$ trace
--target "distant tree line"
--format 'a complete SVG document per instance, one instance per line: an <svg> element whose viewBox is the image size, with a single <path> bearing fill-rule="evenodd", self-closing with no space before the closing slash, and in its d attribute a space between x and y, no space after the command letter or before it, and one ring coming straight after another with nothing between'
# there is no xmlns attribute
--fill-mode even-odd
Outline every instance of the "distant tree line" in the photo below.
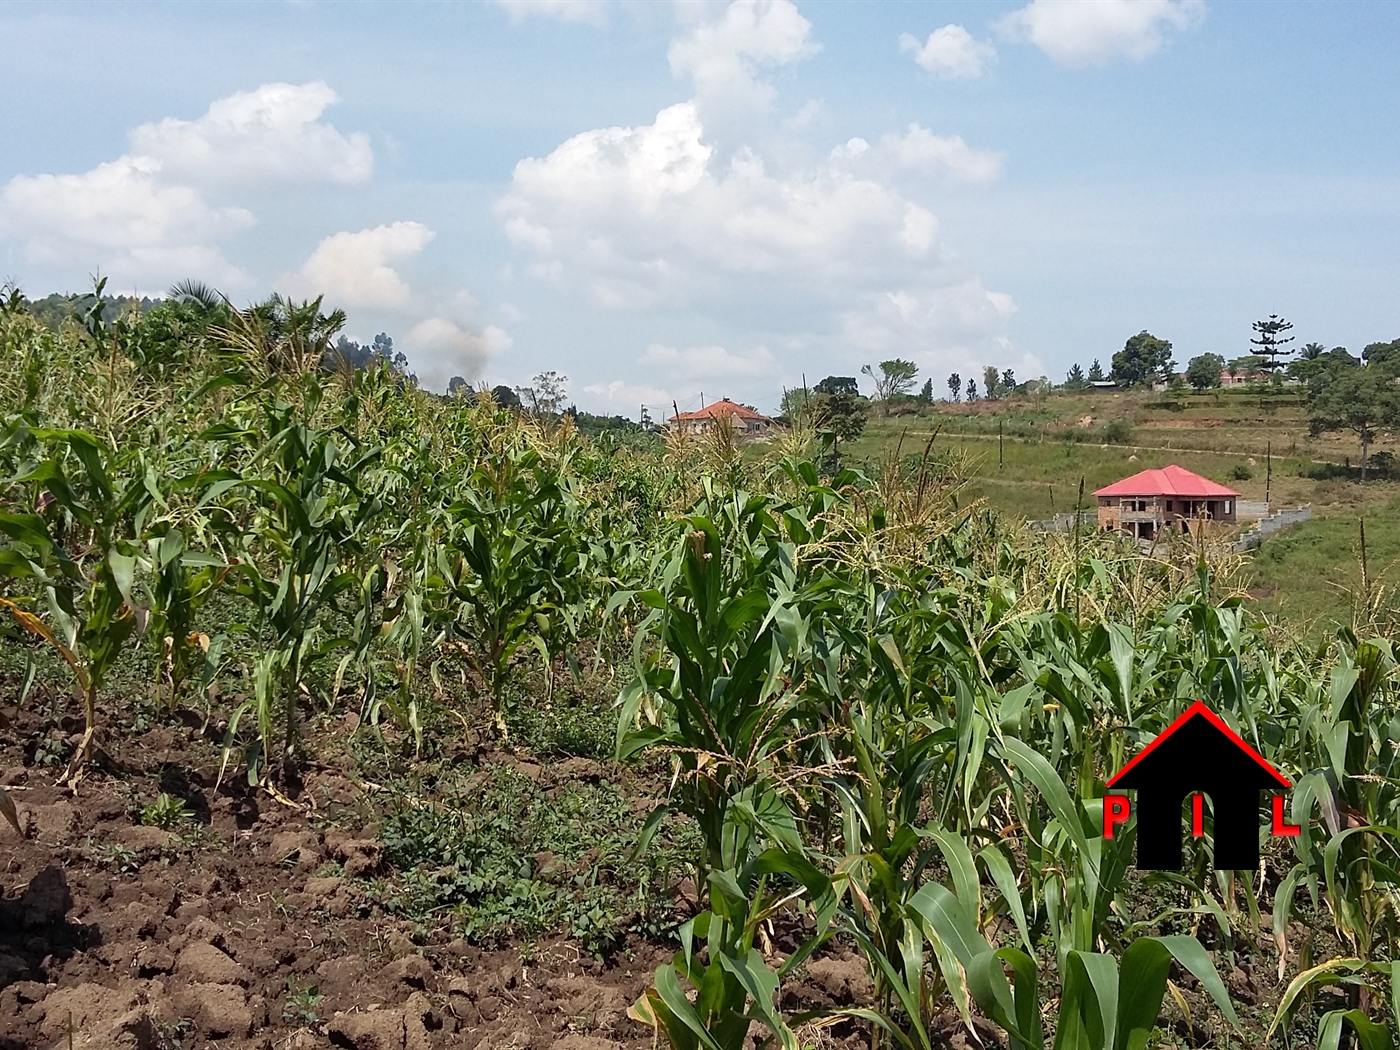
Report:
<svg viewBox="0 0 1400 1050"><path fill-rule="evenodd" d="M1250 352L1228 359L1212 351L1190 358L1182 375L1176 375L1171 343L1144 331L1127 340L1123 350L1113 355L1111 372L1107 378L1096 359L1087 374L1077 362L1069 369L1062 390L1082 390L1107 379L1124 388L1164 383L1204 391L1220 388L1225 377L1281 389L1286 379L1303 388L1311 434L1348 431L1356 434L1361 446L1360 474L1364 481L1372 469L1371 444L1384 435L1400 433L1400 340L1367 344L1359 358L1340 345L1329 350L1321 342L1308 342L1294 349L1293 324L1275 313L1251 324ZM1390 467L1389 453L1378 464Z"/></svg>

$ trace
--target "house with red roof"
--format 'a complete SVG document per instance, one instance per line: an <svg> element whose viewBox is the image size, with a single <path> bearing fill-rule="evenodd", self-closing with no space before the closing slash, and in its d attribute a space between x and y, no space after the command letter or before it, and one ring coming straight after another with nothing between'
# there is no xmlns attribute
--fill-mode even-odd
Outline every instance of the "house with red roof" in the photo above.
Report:
<svg viewBox="0 0 1400 1050"><path fill-rule="evenodd" d="M673 429L694 434L708 432L720 418L727 418L741 436L756 436L766 432L772 425L772 420L762 415L753 409L724 398L694 412L682 412L670 418L669 424Z"/></svg>
<svg viewBox="0 0 1400 1050"><path fill-rule="evenodd" d="M1096 491L1098 502L1098 523L1101 528L1118 530L1139 539L1155 540L1163 530L1195 533L1207 521L1236 523L1238 492L1174 464L1158 469L1148 469Z"/></svg>

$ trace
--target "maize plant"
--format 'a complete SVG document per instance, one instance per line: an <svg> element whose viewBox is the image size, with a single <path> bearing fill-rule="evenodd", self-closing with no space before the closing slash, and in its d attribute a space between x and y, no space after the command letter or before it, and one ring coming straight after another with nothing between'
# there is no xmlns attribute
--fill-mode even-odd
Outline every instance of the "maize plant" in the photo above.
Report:
<svg viewBox="0 0 1400 1050"><path fill-rule="evenodd" d="M469 658L491 702L497 727L504 734L508 684L513 660L524 646L536 650L550 688L553 653L575 635L578 599L587 591L588 550L578 533L577 497L566 463L541 450L526 423L516 423L495 428L495 442L442 512L442 541L437 551L437 573L430 582L435 621L466 641Z"/></svg>
<svg viewBox="0 0 1400 1050"><path fill-rule="evenodd" d="M247 518L239 564L237 591L253 605L272 643L253 669L255 697L230 716L225 761L241 718L251 710L257 721L258 745L246 752L249 782L260 783L267 775L293 776L299 761L298 715L307 665L345 643L328 629L337 598L359 584L361 576L352 569L355 560L366 557L367 532L378 511L377 503L358 489L357 476L380 455L377 449L359 449L354 442L296 424L291 404L278 401L267 407L264 433L236 431L228 427L214 428L204 436L210 440L259 444L264 477L230 477L217 484L236 495ZM318 400L317 388L308 382L309 404Z"/></svg>
<svg viewBox="0 0 1400 1050"><path fill-rule="evenodd" d="M85 431L33 428L18 419L11 422L0 439L18 470L4 485L35 509L7 511L0 527L14 544L0 562L7 576L24 578L42 593L30 596L29 608L10 598L0 599L23 628L52 645L72 670L84 701L85 728L63 778L74 788L93 754L99 695L127 640L145 630L150 604L139 600L136 574L145 557L140 543L156 482L139 452L119 460L115 451ZM117 469L127 476L123 480L112 476ZM47 619L36 611L42 601Z"/></svg>

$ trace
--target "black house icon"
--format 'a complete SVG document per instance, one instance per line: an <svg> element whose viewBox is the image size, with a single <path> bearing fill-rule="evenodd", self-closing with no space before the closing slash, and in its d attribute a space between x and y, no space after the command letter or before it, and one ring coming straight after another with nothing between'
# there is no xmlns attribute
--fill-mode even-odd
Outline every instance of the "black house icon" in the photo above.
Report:
<svg viewBox="0 0 1400 1050"><path fill-rule="evenodd" d="M1180 870L1183 865L1183 805L1187 796L1200 791L1211 798L1214 814L1214 867L1219 870L1252 870L1259 864L1260 790L1290 788L1290 783L1202 702L1197 701L1108 782L1108 788L1137 790L1137 867L1148 870Z"/></svg>

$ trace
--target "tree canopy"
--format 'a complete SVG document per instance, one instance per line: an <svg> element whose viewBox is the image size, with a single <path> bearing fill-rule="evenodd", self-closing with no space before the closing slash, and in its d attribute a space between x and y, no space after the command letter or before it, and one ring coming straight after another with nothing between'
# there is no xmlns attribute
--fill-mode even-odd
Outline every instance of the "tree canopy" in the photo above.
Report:
<svg viewBox="0 0 1400 1050"><path fill-rule="evenodd" d="M1349 430L1357 434L1361 444L1361 477L1366 479L1370 445L1379 435L1400 430L1400 383L1391 369L1371 364L1361 365L1343 349L1339 348L1308 363L1327 362L1308 380L1309 392L1308 407L1309 427L1312 434Z"/></svg>
<svg viewBox="0 0 1400 1050"><path fill-rule="evenodd" d="M880 362L878 375L873 367L868 364L861 369L862 373L871 377L875 383L875 400L887 401L895 397L908 394L912 388L918 374L918 366L913 362L898 358Z"/></svg>
<svg viewBox="0 0 1400 1050"><path fill-rule="evenodd" d="M814 389L817 393L834 395L845 394L856 396L860 394L858 381L855 377L839 376L828 376L816 384Z"/></svg>
<svg viewBox="0 0 1400 1050"><path fill-rule="evenodd" d="M1167 379L1174 366L1171 354L1172 344L1144 330L1126 340L1124 349L1112 357L1112 378L1123 386L1133 386L1150 383L1158 379Z"/></svg>
<svg viewBox="0 0 1400 1050"><path fill-rule="evenodd" d="M1251 344L1259 348L1257 353L1261 360L1260 367L1271 373L1283 367L1286 363L1278 359L1293 352L1285 345L1292 342L1295 337L1285 335L1294 325L1277 315L1271 314L1268 318L1254 322L1252 327L1258 337L1250 340Z"/></svg>
<svg viewBox="0 0 1400 1050"><path fill-rule="evenodd" d="M1221 386L1221 373L1226 363L1222 356L1214 353L1206 353L1193 358L1188 363L1186 371L1186 379L1194 389L1202 390Z"/></svg>

